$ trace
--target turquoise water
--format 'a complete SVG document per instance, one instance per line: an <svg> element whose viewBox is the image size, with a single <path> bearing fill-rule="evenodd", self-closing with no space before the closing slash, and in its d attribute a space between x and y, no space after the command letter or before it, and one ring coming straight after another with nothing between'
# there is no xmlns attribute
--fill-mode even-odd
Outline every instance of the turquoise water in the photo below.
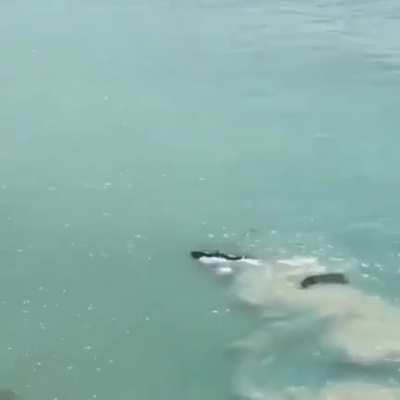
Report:
<svg viewBox="0 0 400 400"><path fill-rule="evenodd" d="M354 284L368 294L375 294L391 304L398 303L400 239L400 180L398 164L400 113L400 6L395 0L377 1L177 1L64 1L37 0L33 6L21 1L3 0L0 5L0 307L3 324L0 334L0 387L11 388L26 400L147 399L220 400L243 394L242 381L279 391L292 385L322 388L326 381L388 382L400 387L398 365L349 363L328 350L320 359L311 357L316 335L324 328L312 319L288 319L284 328L271 328L256 309L242 306L230 281L219 279L190 260L188 251L198 248L246 252L268 260L284 257L319 255L326 263L351 264ZM281 345L265 346L246 356L236 352L233 344L262 330L281 338Z"/></svg>

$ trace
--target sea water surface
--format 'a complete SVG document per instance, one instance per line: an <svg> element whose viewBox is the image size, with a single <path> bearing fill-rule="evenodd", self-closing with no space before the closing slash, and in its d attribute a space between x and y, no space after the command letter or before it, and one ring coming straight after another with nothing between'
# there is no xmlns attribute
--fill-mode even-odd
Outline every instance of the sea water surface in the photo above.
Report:
<svg viewBox="0 0 400 400"><path fill-rule="evenodd" d="M37 0L33 2L1 0L0 13L0 389L11 389L23 400L142 400L305 399L400 399L399 349L396 341L400 325L400 208L399 137L400 119L400 6L397 0L197 0ZM210 269L191 260L188 252L194 249L234 251L265 260L259 269L242 266L235 277L217 277ZM348 287L302 292L285 284L294 271L299 274L323 270L346 271L352 280Z"/></svg>

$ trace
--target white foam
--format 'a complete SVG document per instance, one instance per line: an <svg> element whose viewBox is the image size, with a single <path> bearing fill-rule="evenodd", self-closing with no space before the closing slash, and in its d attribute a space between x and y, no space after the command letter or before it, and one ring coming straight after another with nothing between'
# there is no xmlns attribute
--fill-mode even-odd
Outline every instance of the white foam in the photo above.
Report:
<svg viewBox="0 0 400 400"><path fill-rule="evenodd" d="M259 266L263 264L261 260L248 258L242 258L237 260L233 260L227 259L223 257L211 256L213 257L207 256L202 256L197 260L204 264L208 264L211 265L215 264L232 263L242 263L254 266Z"/></svg>
<svg viewBox="0 0 400 400"><path fill-rule="evenodd" d="M254 266L260 266L264 263L261 260L248 258L244 258L237 261L238 262Z"/></svg>
<svg viewBox="0 0 400 400"><path fill-rule="evenodd" d="M280 264L282 264L296 267L301 266L311 266L315 265L318 261L319 260L315 257L310 257L294 256L293 258L287 259L281 259L277 261Z"/></svg>
<svg viewBox="0 0 400 400"><path fill-rule="evenodd" d="M217 268L217 274L220 275L229 275L233 274L233 269L231 267L227 266L221 266Z"/></svg>
<svg viewBox="0 0 400 400"><path fill-rule="evenodd" d="M221 257L213 257L203 256L199 258L198 261L204 264L214 264L227 263L231 261Z"/></svg>

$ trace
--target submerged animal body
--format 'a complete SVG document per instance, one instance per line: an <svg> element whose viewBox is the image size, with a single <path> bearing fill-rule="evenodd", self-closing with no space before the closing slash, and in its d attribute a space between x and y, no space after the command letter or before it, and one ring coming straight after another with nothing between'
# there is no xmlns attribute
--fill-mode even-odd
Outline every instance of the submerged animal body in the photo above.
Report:
<svg viewBox="0 0 400 400"><path fill-rule="evenodd" d="M331 265L319 262L317 257L298 257L260 261L260 267L254 268L243 264L244 257L237 255L225 258L221 252L192 252L193 258L211 266L213 272L219 273L218 268L232 268L232 278L228 281L232 283L231 292L242 302L258 311L263 318L270 318L274 323L267 326L272 329L265 329L265 325L238 344L247 352L244 363L245 367L253 362L258 366L260 358L282 349L287 354L287 345L281 347L283 339L295 343L300 339L308 337L311 331L311 341L317 340L323 352L333 350L334 358L362 367L398 365L400 358L400 310L397 306L374 294L366 293L355 285L350 285L347 271L351 272L352 265L334 261ZM268 388L252 386L251 380L245 375L244 385L238 389L245 391L238 394L250 400L258 400L263 399L278 400L340 400L348 399L357 400L400 400L400 391L390 386L367 386L354 383L339 385L329 383L327 387L319 392L313 387L306 391L299 387L299 393L293 392L294 386L287 391L269 392ZM214 265L206 260L218 260ZM325 329L314 329L321 324Z"/></svg>

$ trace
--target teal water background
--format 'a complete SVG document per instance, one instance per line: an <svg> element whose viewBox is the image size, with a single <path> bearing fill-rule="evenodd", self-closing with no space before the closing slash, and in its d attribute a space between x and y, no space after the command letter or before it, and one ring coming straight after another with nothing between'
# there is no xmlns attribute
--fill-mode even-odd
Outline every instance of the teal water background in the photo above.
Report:
<svg viewBox="0 0 400 400"><path fill-rule="evenodd" d="M229 289L190 260L187 253L194 248L253 249L255 254L310 252L323 248L338 256L369 263L371 278L362 283L367 289L396 302L399 287L400 219L399 204L400 50L400 5L395 1L181 1L37 1L33 3L5 0L0 3L0 316L0 387L9 387L31 400L142 399L230 399L237 362L226 348L259 325L252 313L234 306ZM301 378L283 359L279 378L288 385ZM307 247L298 249L299 238L307 237Z"/></svg>

